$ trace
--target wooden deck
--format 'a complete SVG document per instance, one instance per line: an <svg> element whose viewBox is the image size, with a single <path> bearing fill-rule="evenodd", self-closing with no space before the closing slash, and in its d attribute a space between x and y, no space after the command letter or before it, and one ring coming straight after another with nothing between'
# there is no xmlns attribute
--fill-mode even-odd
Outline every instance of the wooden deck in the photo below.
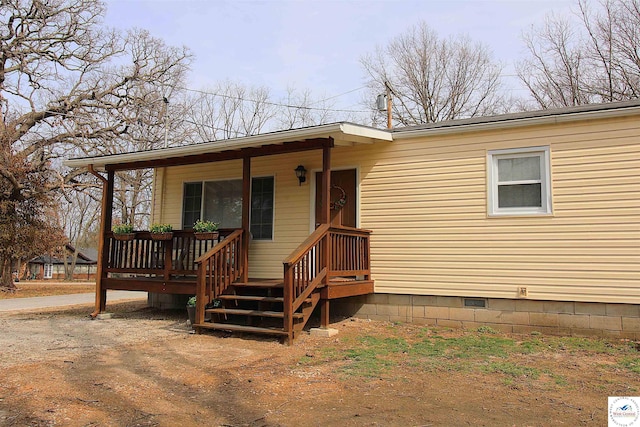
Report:
<svg viewBox="0 0 640 427"><path fill-rule="evenodd" d="M111 290L144 291L146 292L176 294L195 295L196 293L197 277L185 277L168 281L161 277L142 277L110 278L104 279L104 288ZM369 294L374 292L374 280L365 281L349 280L332 280L328 285L320 287L320 294L322 299L334 299ZM246 283L235 283L236 286L267 288L283 287L283 281L280 279L251 279Z"/></svg>
<svg viewBox="0 0 640 427"><path fill-rule="evenodd" d="M369 231L326 224L319 227L283 261L284 270L282 278L248 280L247 237L244 229L221 230L219 239L206 241L198 240L190 231L175 231L169 240L156 240L147 232L138 232L132 240L120 240L108 232L105 244L105 267L102 275L100 296L104 302L107 290L125 290L188 295L196 295L196 330L215 329L260 333L283 336L290 344L307 322L316 307L320 305L322 326L329 324L329 300L373 293L375 284L371 278L369 253L370 249Z"/></svg>

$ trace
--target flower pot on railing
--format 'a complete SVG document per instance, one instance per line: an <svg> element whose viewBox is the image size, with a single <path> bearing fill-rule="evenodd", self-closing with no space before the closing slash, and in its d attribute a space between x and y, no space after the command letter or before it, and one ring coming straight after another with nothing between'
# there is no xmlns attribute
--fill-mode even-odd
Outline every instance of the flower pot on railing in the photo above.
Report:
<svg viewBox="0 0 640 427"><path fill-rule="evenodd" d="M194 232L195 239L198 240L217 240L219 237L219 232L215 231L213 232Z"/></svg>
<svg viewBox="0 0 640 427"><path fill-rule="evenodd" d="M197 220L193 226L194 235L197 240L213 240L218 239L219 235L218 228L219 224L211 221L205 220Z"/></svg>
<svg viewBox="0 0 640 427"><path fill-rule="evenodd" d="M114 237L116 240L123 241L131 241L135 239L136 233L114 233Z"/></svg>
<svg viewBox="0 0 640 427"><path fill-rule="evenodd" d="M127 223L121 224L123 223L116 223L112 228L114 239L121 241L130 241L135 238L135 234L133 231L133 226Z"/></svg>
<svg viewBox="0 0 640 427"><path fill-rule="evenodd" d="M173 232L156 232L154 233L150 233L151 239L154 240L158 240L162 241L171 240L173 236Z"/></svg>
<svg viewBox="0 0 640 427"><path fill-rule="evenodd" d="M172 226L168 224L152 224L150 228L150 235L152 240L171 240L173 236Z"/></svg>

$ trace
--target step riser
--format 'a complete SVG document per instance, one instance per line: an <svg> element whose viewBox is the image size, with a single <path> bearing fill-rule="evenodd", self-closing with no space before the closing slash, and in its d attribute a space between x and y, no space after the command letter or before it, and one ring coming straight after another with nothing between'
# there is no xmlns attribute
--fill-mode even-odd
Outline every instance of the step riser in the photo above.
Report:
<svg viewBox="0 0 640 427"><path fill-rule="evenodd" d="M222 302L223 307L205 309L206 315L211 317L211 321L198 325L194 325L198 330L207 329L236 332L244 332L256 334L282 336L293 336L289 333L284 331L283 294L283 283L275 281L265 281L263 282L237 283L231 286L224 295L218 297ZM293 313L294 334L298 333L305 325L319 298L319 294L311 296L305 300L298 312Z"/></svg>
<svg viewBox="0 0 640 427"><path fill-rule="evenodd" d="M280 318L284 318L284 312L269 311L249 310L239 309L220 308L216 309L208 309L204 312L208 314L227 315L237 315L246 316L263 317ZM303 313L294 313L294 318L303 318Z"/></svg>

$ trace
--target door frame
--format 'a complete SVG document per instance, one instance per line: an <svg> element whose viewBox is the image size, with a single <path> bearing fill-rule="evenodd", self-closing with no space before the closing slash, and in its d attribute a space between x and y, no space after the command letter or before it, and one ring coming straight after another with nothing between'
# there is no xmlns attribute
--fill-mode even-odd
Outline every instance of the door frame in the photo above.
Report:
<svg viewBox="0 0 640 427"><path fill-rule="evenodd" d="M309 183L310 187L310 194L309 205L310 209L309 220L309 233L313 232L316 228L315 223L315 214L316 208L315 204L316 196L316 176L318 172L322 172L322 168L314 168L310 171L311 178ZM355 170L355 189L356 193L355 202L355 212L356 228L359 228L361 223L360 218L361 209L360 208L361 193L360 188L360 170L359 166L352 165L354 166L344 166L333 168L330 171Z"/></svg>

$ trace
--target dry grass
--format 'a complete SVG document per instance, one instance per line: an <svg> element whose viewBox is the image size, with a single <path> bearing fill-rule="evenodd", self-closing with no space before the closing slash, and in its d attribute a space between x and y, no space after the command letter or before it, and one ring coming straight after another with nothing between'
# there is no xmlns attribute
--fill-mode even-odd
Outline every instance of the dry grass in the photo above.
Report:
<svg viewBox="0 0 640 427"><path fill-rule="evenodd" d="M0 292L0 300L4 299L33 297L57 295L61 295L81 293L91 293L95 292L95 284L84 282L76 283L54 282L16 282L17 290L14 292Z"/></svg>

